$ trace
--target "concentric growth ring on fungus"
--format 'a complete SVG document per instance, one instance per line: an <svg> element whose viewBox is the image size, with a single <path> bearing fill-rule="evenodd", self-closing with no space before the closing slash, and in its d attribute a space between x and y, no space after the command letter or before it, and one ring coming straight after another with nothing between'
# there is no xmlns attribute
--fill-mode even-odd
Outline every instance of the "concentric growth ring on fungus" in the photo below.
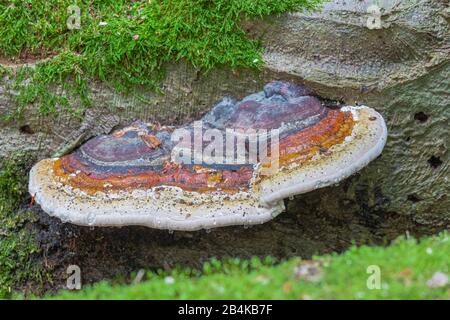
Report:
<svg viewBox="0 0 450 320"><path fill-rule="evenodd" d="M199 121L180 128L159 126L137 122L119 131L91 139L73 153L59 158L42 160L33 167L30 173L29 190L44 211L65 221L80 225L103 226L142 225L154 228L176 230L198 230L230 225L260 224L273 218L284 210L283 199L336 183L359 170L380 154L386 142L387 130L382 116L369 107L342 107L338 109L329 108L307 88L286 82L272 82L265 86L263 91L253 94L238 102L227 96Z"/></svg>

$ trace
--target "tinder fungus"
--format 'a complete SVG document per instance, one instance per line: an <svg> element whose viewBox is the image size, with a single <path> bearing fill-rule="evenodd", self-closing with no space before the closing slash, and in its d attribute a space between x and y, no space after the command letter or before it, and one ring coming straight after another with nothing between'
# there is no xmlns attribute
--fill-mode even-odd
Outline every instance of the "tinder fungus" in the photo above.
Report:
<svg viewBox="0 0 450 320"><path fill-rule="evenodd" d="M265 86L263 91L253 94L238 102L229 97L225 98L200 120L183 127L166 127L138 122L116 132L91 139L71 154L58 158L42 160L33 167L30 173L29 190L44 211L66 222L91 226L109 226L142 225L154 228L174 230L189 230L208 229L221 226L261 224L275 217L284 210L283 199L292 196L337 183L365 166L380 154L385 144L387 132L382 116L369 107L346 107L331 109L308 89L291 83L273 82Z"/></svg>

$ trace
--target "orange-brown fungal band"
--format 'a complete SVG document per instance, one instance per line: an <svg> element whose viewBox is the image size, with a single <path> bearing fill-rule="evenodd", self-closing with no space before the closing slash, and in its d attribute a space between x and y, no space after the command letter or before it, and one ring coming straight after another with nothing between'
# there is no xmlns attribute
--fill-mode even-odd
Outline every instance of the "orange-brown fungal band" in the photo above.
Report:
<svg viewBox="0 0 450 320"><path fill-rule="evenodd" d="M122 190L131 191L135 189L147 189L160 186L166 186L179 187L185 190L200 192L216 191L220 189L231 193L237 192L243 188L248 188L254 170L246 165L235 171L227 170L210 170L202 172L197 172L184 166L173 163L165 163L163 171L153 170L141 172L134 172L132 171L121 174L111 174L105 173L101 174L93 173L87 170L79 169L79 166L71 167L71 161L76 161L69 155L54 161L53 168L56 177L72 187L77 188L91 194L101 191L105 192L109 190L113 191Z"/></svg>
<svg viewBox="0 0 450 320"><path fill-rule="evenodd" d="M332 146L343 143L346 137L351 136L354 123L351 112L342 112L337 110L333 110L328 113L327 117L323 119L318 123L311 127L293 134L280 141L280 153L279 157L281 166L285 166L294 163L303 163L311 159L318 154L326 154Z"/></svg>
<svg viewBox="0 0 450 320"><path fill-rule="evenodd" d="M262 203L267 204L295 195L305 193L316 189L335 184L341 181L364 167L370 162L380 155L385 145L387 136L387 129L382 116L372 109L367 107L344 107L340 110L346 114L351 113L351 118L345 122L332 138L326 139L327 143L322 143L321 147L326 146L323 150L315 154L306 161L295 161L285 166L269 179L261 179L259 185L261 195L260 199ZM350 127L351 135L347 134Z"/></svg>
<svg viewBox="0 0 450 320"><path fill-rule="evenodd" d="M384 146L387 133L383 118L372 109L366 107L330 109L307 88L284 82L273 82L264 87L264 91L251 95L238 102L230 98L225 98L203 117L200 130L197 123L179 128L158 127L138 122L110 135L100 136L90 140L74 152L61 158L44 160L35 165L30 174L30 191L45 211L66 221L82 225L113 226L136 224L162 229L193 230L239 224L256 224L268 221L284 210L283 198L337 182L363 167L380 153ZM223 151L228 157L231 149L232 161L210 163L206 159L213 157L204 155L213 142L202 142L196 145L196 137L208 135L212 131L230 139L244 139L243 147L228 148L226 141L214 150L214 156ZM236 161L240 152L244 154L244 159L251 159L250 138L262 128L271 162L264 162L260 156L257 163ZM173 156L179 146L188 156L181 161ZM181 142L173 137L178 129L189 135ZM276 163L269 173L264 170ZM226 134L232 128L231 137ZM276 135L268 137L276 130Z"/></svg>
<svg viewBox="0 0 450 320"><path fill-rule="evenodd" d="M70 154L54 161L53 168L55 176L62 182L91 194L100 191L146 189L159 186L170 186L179 187L186 190L200 192L211 192L222 190L232 193L249 188L254 169L249 166L242 166L238 169L232 170L220 170L197 166L193 168L169 162L165 162L160 170L135 171L131 170L118 174L114 172L104 172L99 173L90 171L90 167L83 165L75 154ZM351 135L353 123L351 113L331 110L325 118L311 127L288 136L280 140L280 162L282 166L295 162L306 162L318 153L326 153L333 145L342 143L346 137Z"/></svg>

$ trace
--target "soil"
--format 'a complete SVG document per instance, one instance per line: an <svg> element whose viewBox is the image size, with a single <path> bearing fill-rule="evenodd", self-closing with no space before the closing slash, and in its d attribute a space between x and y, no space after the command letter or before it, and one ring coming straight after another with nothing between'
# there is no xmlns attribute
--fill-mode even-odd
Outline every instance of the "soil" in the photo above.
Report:
<svg viewBox="0 0 450 320"><path fill-rule="evenodd" d="M22 51L17 57L12 58L4 57L0 56L0 65L10 68L15 69L26 65L31 66L37 64L38 62L42 62L50 59L56 55L48 53L41 53L37 54L35 53L30 53L26 51Z"/></svg>

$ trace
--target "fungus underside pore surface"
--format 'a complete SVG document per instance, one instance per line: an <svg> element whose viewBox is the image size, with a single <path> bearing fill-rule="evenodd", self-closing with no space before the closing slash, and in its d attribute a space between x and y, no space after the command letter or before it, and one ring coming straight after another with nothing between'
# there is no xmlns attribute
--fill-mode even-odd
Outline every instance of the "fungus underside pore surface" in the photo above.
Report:
<svg viewBox="0 0 450 320"><path fill-rule="evenodd" d="M181 0L177 1L165 0L143 1L109 0L77 3L81 13L79 29L68 30L67 22L72 13L68 8L75 3L69 0L0 1L0 57L6 58L8 62L33 62L49 58L35 68L19 67L16 71L14 87L20 94L16 97L17 107L1 117L6 120L19 119L30 103L36 104L40 113L44 115L55 115L62 111L79 115L84 110L72 110L69 102L74 99L79 100L83 109L90 105L88 81L95 79L105 82L122 92L129 92L138 86L145 86L155 90L163 77L165 64L175 61L186 60L200 70L207 71L218 66L228 66L234 69L243 68L259 68L262 64L262 45L257 39L249 39L240 24L242 21L290 11L315 9L323 0L241 0L237 1L221 0ZM63 86L59 93L49 90L54 84Z"/></svg>

